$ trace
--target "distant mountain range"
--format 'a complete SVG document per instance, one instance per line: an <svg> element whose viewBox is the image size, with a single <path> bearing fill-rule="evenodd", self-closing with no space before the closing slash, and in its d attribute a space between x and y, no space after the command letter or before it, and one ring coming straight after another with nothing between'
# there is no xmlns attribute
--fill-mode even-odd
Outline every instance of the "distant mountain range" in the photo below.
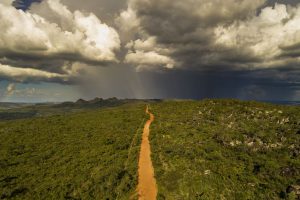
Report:
<svg viewBox="0 0 300 200"><path fill-rule="evenodd" d="M0 103L0 120L9 120L29 118L31 117L46 116L58 114L62 114L75 112L101 108L115 107L127 104L157 102L161 100L148 100L126 99L109 98L107 99L100 98L96 98L91 100L80 99L75 102L51 103L38 103L34 104L24 103Z"/></svg>
<svg viewBox="0 0 300 200"><path fill-rule="evenodd" d="M49 102L45 103L22 103L4 102L0 102L0 110L7 109L18 108L27 106L40 105L45 105L57 107L76 107L81 106L88 107L92 107L96 106L97 107L101 105L108 105L106 106L113 105L119 105L125 103L143 101L162 101L158 99L141 100L137 99L118 99L115 97L105 99L97 97L91 100L79 99L78 100L74 102L68 101L60 103ZM300 101L287 101L267 100L259 100L259 102L263 102L282 105L300 105Z"/></svg>
<svg viewBox="0 0 300 200"><path fill-rule="evenodd" d="M159 101L157 100L147 100L129 99L118 99L115 97L106 99L100 98L99 99L98 97L91 100L78 99L76 102L65 102L53 105L53 107L73 108L93 108L106 107L110 107L117 106L129 103L143 102L146 101Z"/></svg>

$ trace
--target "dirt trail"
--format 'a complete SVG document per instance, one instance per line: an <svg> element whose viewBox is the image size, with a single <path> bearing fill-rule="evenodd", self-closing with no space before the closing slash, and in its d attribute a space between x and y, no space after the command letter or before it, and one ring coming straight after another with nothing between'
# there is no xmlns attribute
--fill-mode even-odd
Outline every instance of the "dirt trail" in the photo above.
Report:
<svg viewBox="0 0 300 200"><path fill-rule="evenodd" d="M153 114L149 112L149 109L147 105L146 112L146 113L150 115L150 118L145 124L143 132L142 141L139 160L139 164L138 175L139 173L138 182L138 192L139 200L155 200L157 195L157 190L156 181L154 177L154 170L151 159L151 151L149 139L150 130L150 126L151 124L154 120L154 116Z"/></svg>

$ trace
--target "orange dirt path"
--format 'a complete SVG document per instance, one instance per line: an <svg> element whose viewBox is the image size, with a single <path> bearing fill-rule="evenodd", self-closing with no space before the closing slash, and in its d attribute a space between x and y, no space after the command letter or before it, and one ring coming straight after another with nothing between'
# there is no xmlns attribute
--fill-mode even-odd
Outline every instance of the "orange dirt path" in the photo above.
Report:
<svg viewBox="0 0 300 200"><path fill-rule="evenodd" d="M154 170L151 159L151 151L149 139L150 130L150 126L151 124L154 120L154 116L153 114L149 112L148 105L145 112L150 115L150 118L145 124L142 137L142 142L140 152L139 163L138 176L139 174L138 181L138 192L139 200L156 200L157 193L157 189L156 182L154 175Z"/></svg>

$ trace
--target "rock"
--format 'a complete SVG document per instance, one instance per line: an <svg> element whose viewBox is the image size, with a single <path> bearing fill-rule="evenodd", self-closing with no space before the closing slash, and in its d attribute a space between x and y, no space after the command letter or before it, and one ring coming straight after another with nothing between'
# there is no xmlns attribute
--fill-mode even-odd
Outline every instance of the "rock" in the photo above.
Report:
<svg viewBox="0 0 300 200"><path fill-rule="evenodd" d="M247 146L249 146L249 147L253 146L254 142L252 141L248 143L247 142Z"/></svg>
<svg viewBox="0 0 300 200"><path fill-rule="evenodd" d="M212 172L209 170L205 170L204 173L206 175L208 175Z"/></svg>
<svg viewBox="0 0 300 200"><path fill-rule="evenodd" d="M255 187L255 183L248 183L249 186L254 187Z"/></svg>
<svg viewBox="0 0 300 200"><path fill-rule="evenodd" d="M233 140L235 141L231 141L230 144L232 146L241 145L242 143L242 142L238 140Z"/></svg>
<svg viewBox="0 0 300 200"><path fill-rule="evenodd" d="M265 113L267 116L270 112L269 111L265 111Z"/></svg>
<svg viewBox="0 0 300 200"><path fill-rule="evenodd" d="M281 171L281 175L284 176L289 176L287 177L294 176L296 174L296 170L294 168L290 167L284 167L286 168L282 168Z"/></svg>
<svg viewBox="0 0 300 200"><path fill-rule="evenodd" d="M89 102L83 99L80 99L78 100L74 103L79 104L83 104Z"/></svg>
<svg viewBox="0 0 300 200"><path fill-rule="evenodd" d="M230 144L231 146L235 146L235 145L234 141L231 141Z"/></svg>
<svg viewBox="0 0 300 200"><path fill-rule="evenodd" d="M293 192L298 196L300 196L300 185L291 185L287 187L286 192L286 193L290 193Z"/></svg>
<svg viewBox="0 0 300 200"><path fill-rule="evenodd" d="M268 145L268 147L273 148L279 148L283 145L280 143L276 143Z"/></svg>

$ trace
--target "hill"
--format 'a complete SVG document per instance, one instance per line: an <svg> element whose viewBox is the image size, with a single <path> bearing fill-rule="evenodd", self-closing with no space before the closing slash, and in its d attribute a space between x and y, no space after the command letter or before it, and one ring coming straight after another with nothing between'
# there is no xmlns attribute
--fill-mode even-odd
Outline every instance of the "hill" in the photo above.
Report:
<svg viewBox="0 0 300 200"><path fill-rule="evenodd" d="M128 199L130 195L134 192L136 186L137 160L141 127L144 120L144 105L125 105L115 108L97 109L76 113L9 121L0 123L0 199L117 199Z"/></svg>
<svg viewBox="0 0 300 200"><path fill-rule="evenodd" d="M253 102L244 102L233 100L206 100L201 102L191 101L169 101L157 104L152 104L151 108L156 117L152 127L151 139L152 153L156 177L158 183L159 199L296 199L296 193L300 199L300 107L284 106Z"/></svg>
<svg viewBox="0 0 300 200"><path fill-rule="evenodd" d="M47 104L30 106L13 110L15 112L37 111L35 115L26 119L13 119L0 122L0 198L7 199L134 199L137 185L137 166L143 125L148 117L144 112L146 104L150 104L150 109L155 118L150 128L151 155L158 189L158 199L266 199L300 199L300 106L286 106L263 103L232 100L173 101L139 100L95 99L90 101L82 100L60 104Z"/></svg>

